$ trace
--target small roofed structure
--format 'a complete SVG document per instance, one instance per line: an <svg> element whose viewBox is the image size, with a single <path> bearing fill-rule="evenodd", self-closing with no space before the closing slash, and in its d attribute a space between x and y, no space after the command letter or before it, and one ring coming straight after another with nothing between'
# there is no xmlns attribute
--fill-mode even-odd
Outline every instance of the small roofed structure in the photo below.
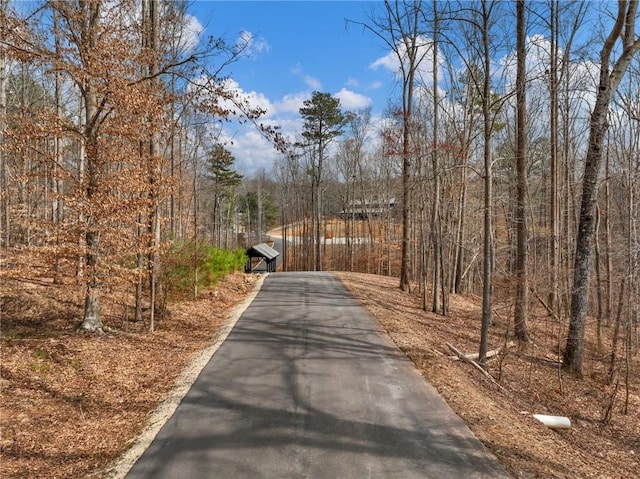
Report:
<svg viewBox="0 0 640 479"><path fill-rule="evenodd" d="M258 264L263 260L266 266L265 272L275 272L277 265L276 258L281 253L265 243L259 243L261 244L254 245L247 249L246 253L248 257L247 263L245 266L245 272L249 273L253 271L255 267L254 264L254 258L259 258Z"/></svg>

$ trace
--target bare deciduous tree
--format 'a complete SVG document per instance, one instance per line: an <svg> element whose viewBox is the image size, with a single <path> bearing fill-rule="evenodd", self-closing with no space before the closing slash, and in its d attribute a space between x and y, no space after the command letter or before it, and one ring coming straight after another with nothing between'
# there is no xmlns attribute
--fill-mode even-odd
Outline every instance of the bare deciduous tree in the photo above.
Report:
<svg viewBox="0 0 640 479"><path fill-rule="evenodd" d="M576 245L569 329L564 354L564 358L569 369L578 375L582 375L583 365L584 336L587 311L596 217L597 186L603 155L603 143L608 127L609 106L613 95L624 75L629 64L640 48L640 39L636 34L635 28L637 20L638 4L637 0L619 0L614 23L604 42L600 55L600 68L596 101L591 114L588 146L582 185L582 194Z"/></svg>
<svg viewBox="0 0 640 479"><path fill-rule="evenodd" d="M412 162L413 154L411 150L411 127L417 71L430 50L426 46L424 36L420 29L422 13L422 1L392 1L385 0L385 17L373 21L371 25L363 25L387 45L397 58L399 67L402 87L402 119L403 125L401 158L402 157L402 242L400 280L400 288L405 291L409 291L411 278L410 269L410 239L411 235L410 218Z"/></svg>
<svg viewBox="0 0 640 479"><path fill-rule="evenodd" d="M516 114L516 202L515 217L517 233L515 266L516 282L516 289L514 315L515 336L521 343L528 340L527 320L528 308L528 265L527 250L528 246L527 213L526 203L528 186L528 171L526 135L527 124L526 109L526 24L525 13L526 5L525 0L517 0L517 43Z"/></svg>

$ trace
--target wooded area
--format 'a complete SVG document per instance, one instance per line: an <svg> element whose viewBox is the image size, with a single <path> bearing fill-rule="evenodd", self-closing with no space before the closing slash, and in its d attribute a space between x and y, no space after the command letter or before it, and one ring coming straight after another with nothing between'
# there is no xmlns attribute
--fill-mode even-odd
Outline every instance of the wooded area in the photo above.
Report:
<svg viewBox="0 0 640 479"><path fill-rule="evenodd" d="M295 224L294 243L299 240L298 255L289 258L289 268L318 270L318 256L324 255L321 267L399 276L402 290L418 284L424 294L424 307L446 316L450 293L482 293L483 303L479 362L484 365L494 294L512 296L513 335L523 343L528 342L527 319L529 305L542 305L555 320L568 325L567 335L559 346L566 366L579 376L583 373L582 361L588 312L599 339L594 350L616 356L619 335L625 331L625 356L638 356L637 293L638 239L636 229L637 207L639 50L637 1L600 4L598 12L588 12L588 3L551 1L545 2L386 2L376 16L350 24L367 29L394 53L399 69L397 77L400 99L391 104L384 119L375 124L369 111L346 113L344 130L334 156L326 159L316 150L296 148L278 165L284 225ZM322 236L307 211L315 211L320 201L326 222ZM334 239L336 227L345 241L338 247Z"/></svg>
<svg viewBox="0 0 640 479"><path fill-rule="evenodd" d="M512 298L513 335L523 344L530 340L527 328L528 307L541 306L568 331L558 344L566 366L580 377L583 373L585 327L596 328L598 341L593 350L610 358L610 381L627 374L638 353L639 252L637 191L640 179L640 71L637 1L592 4L565 1L385 2L365 20L349 19L348 28L364 28L396 56L398 92L381 118L369 111L343 111L332 94L315 91L299 110L304 124L297 138L283 138L276 128L259 122L264 112L239 94L225 72L231 63L241 60L248 45L214 38L195 43L198 32L188 30L187 2L151 0L22 2L0 1L0 222L3 280L45 280L82 289L85 298L81 329L102 331L101 300L104 291L117 285L131 291L135 321L145 321L152 332L166 300L171 262L194 255L190 281L197 296L199 247L239 248L262 241L267 230L279 224L286 244L284 269L360 271L400 277L401 289L421 288L424 308L446 317L450 294L482 294L479 364L485 365L494 294ZM283 154L272 170L242 178L220 134L225 121L252 122Z"/></svg>
<svg viewBox="0 0 640 479"><path fill-rule="evenodd" d="M543 336L554 344L553 373L530 360L530 375L548 379L557 408L567 396L583 398L607 426L616 412L626 416L638 391L640 275L640 67L637 1L585 2L563 1L380 1L367 17L347 20L347 28L362 29L390 53L398 67L395 93L383 114L345 110L331 93L314 91L300 107L300 132L286 139L227 75L230 65L245 58L251 40L206 39L190 25L186 0L104 0L0 1L0 305L3 309L2 340L14 346L25 330L44 328L59 309L46 310L52 299L45 294L32 312L28 291L69 291L65 313L52 320L89 333L163 328L168 302L198 296L222 274L243 265L245 247L262 242L268 233L284 238L282 270L350 271L395 277L401 290L419 294L431 326L453 320L452 304L467 301L482 309L464 319L477 338L477 356L464 356L502 385L517 368L503 374L501 351L498 371L489 367L487 358L516 340L518 358L525 362ZM237 169L223 125L237 121L251 124L282 153L270 171L260 170L245 176ZM598 385L599 397L565 394L564 383ZM637 452L637 438L624 437L624 454ZM420 362L420 348L412 348L413 360Z"/></svg>
<svg viewBox="0 0 640 479"><path fill-rule="evenodd" d="M86 291L81 328L91 332L102 329L100 302L103 290L117 284L129 284L135 291L136 320L146 319L153 332L156 312L162 309L166 271L162 267L164 255L183 247L198 251L198 244L232 248L258 239L251 236L240 241L232 233L259 231L255 226L258 207L265 210L250 183L237 189L242 176L233 170L233 159L220 139L220 124L232 117L255 123L264 112L240 99L222 72L226 66L242 57L247 44L229 44L220 39L195 43L198 32L188 31L187 2L125 1L117 2L1 2L2 54L0 87L2 128L1 207L2 250L7 254L2 269L5 277L51 277L54 282L70 281ZM255 126L281 148L275 128ZM24 268L45 265L45 271Z"/></svg>

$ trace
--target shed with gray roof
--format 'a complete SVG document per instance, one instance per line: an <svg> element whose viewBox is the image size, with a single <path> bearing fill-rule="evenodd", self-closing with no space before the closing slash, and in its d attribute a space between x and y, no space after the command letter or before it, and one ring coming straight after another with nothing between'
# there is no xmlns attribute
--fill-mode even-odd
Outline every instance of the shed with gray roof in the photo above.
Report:
<svg viewBox="0 0 640 479"><path fill-rule="evenodd" d="M254 270L253 261L254 258L260 258L266 263L266 272L275 272L277 265L276 259L280 254L278 251L265 243L259 243L248 248L246 253L249 258L245 267L245 272L251 272Z"/></svg>

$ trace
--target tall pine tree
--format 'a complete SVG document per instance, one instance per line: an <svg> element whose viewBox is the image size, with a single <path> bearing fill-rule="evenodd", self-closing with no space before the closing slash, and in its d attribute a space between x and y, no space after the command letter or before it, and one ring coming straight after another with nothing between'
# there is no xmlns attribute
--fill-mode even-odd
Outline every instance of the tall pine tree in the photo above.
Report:
<svg viewBox="0 0 640 479"><path fill-rule="evenodd" d="M305 101L300 111L304 121L304 129L302 135L306 141L304 146L311 149L311 164L310 170L312 185L312 206L314 221L315 255L315 271L322 271L320 240L322 210L321 199L321 187L323 168L324 163L327 157L327 146L337 137L342 135L345 118L340 108L340 101L327 93L314 92L311 99Z"/></svg>

